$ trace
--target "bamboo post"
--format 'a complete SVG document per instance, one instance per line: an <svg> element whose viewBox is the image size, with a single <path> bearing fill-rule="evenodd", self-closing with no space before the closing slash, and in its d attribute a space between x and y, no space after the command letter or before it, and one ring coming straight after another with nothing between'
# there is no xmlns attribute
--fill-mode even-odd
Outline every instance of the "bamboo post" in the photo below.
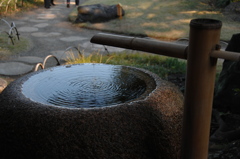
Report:
<svg viewBox="0 0 240 159"><path fill-rule="evenodd" d="M184 110L183 130L182 147L182 152L181 159L208 159L208 149L210 129L211 118L214 89L216 66L217 58L210 57L210 53L214 50L220 39L220 33L222 24L219 20L205 19L196 19L191 21L190 26L190 35L188 51L187 70L187 74L185 91Z"/></svg>

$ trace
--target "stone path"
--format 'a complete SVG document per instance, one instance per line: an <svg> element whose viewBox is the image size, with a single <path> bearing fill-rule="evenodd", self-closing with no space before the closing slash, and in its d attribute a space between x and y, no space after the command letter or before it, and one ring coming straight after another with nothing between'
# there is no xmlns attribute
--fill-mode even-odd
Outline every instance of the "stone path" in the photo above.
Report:
<svg viewBox="0 0 240 159"><path fill-rule="evenodd" d="M66 8L66 4L62 1L56 1L56 6L52 6L50 9L40 8L30 11L22 15L16 16L18 17L4 18L7 22L14 22L20 34L20 41L22 37L27 38L32 43L30 48L26 51L22 52L16 56L12 57L11 60L0 62L0 75L11 76L16 76L24 74L31 72L37 63L42 63L45 57L49 55L54 55L60 60L66 57L66 49L70 47L75 47L79 49L86 56L94 52L106 52L105 47L101 45L91 44L90 41L91 37L101 31L90 30L76 27L72 23L68 21L68 16L72 9L76 9L73 2L72 3L70 8ZM123 51L123 49L112 47L107 47L108 52L116 52ZM8 26L3 23L0 23L2 30L5 26L6 31L8 31ZM78 51L75 49L70 49L74 52Z"/></svg>

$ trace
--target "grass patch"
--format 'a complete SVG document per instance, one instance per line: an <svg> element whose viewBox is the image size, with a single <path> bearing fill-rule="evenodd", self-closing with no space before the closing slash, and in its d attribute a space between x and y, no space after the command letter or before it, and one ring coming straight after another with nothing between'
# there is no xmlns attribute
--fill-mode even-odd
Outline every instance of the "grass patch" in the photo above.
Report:
<svg viewBox="0 0 240 159"><path fill-rule="evenodd" d="M20 37L20 40L16 40L18 39L14 38L14 45L12 44L10 39L9 39L7 34L5 34L1 33L0 36L0 59L4 59L5 57L13 55L21 52L28 49L31 45L29 41L30 40L25 39L25 38Z"/></svg>
<svg viewBox="0 0 240 159"><path fill-rule="evenodd" d="M185 73L186 71L186 63L185 61L181 61L175 58L171 58L164 56L155 55L146 53L135 53L130 54L126 52L120 54L115 53L108 55L102 55L98 53L93 53L89 56L85 57L84 55L78 57L74 59L71 57L67 59L67 64L89 63L102 63L116 65L120 65L131 66L145 69L155 73L164 79L167 79L168 74L173 73Z"/></svg>
<svg viewBox="0 0 240 159"><path fill-rule="evenodd" d="M175 40L184 37L188 37L189 31L189 23L191 19L200 18L208 18L221 20L223 24L221 39L225 41L229 41L232 35L239 32L240 27L239 22L235 22L225 17L219 10L208 7L210 6L199 1L195 1L169 0L166 1L162 0L154 0L150 1L144 0L121 0L117 1L111 0L101 0L101 3L97 0L87 0L83 5L97 4L99 3L103 4L112 5L117 3L121 3L126 13L124 17L121 20L119 19L112 20L108 22L102 23L83 23L75 24L79 27L83 27L91 29L96 29L111 32L122 34L131 35L140 35L165 40ZM75 8L69 16L70 21L75 21L77 14L77 9Z"/></svg>

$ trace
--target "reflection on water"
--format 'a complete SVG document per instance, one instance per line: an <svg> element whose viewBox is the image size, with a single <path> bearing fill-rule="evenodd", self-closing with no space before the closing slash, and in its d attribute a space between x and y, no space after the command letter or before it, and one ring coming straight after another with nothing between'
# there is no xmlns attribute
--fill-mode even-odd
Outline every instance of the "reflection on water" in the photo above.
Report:
<svg viewBox="0 0 240 159"><path fill-rule="evenodd" d="M146 91L146 78L151 78L144 73L138 70L127 67L121 66L101 64L78 64L80 65L61 66L48 69L33 75L28 80L24 82L22 89L23 94L27 97L34 101L50 105L66 107L73 108L82 108L101 107L113 105L130 101L137 98Z"/></svg>

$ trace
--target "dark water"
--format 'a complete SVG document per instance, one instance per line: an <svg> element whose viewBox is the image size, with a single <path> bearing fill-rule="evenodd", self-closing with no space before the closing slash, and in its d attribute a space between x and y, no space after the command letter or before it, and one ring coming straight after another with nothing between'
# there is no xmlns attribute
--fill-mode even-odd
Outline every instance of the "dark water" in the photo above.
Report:
<svg viewBox="0 0 240 159"><path fill-rule="evenodd" d="M101 107L113 105L126 102L133 100L137 98L145 92L147 88L146 82L146 78L151 78L147 74L135 69L130 68L122 66L111 65L101 64L81 64L77 65L63 66L56 67L49 69L43 71L30 77L27 81L23 83L22 91L24 95L34 101L45 104L50 105L66 107L73 108L82 108Z"/></svg>

